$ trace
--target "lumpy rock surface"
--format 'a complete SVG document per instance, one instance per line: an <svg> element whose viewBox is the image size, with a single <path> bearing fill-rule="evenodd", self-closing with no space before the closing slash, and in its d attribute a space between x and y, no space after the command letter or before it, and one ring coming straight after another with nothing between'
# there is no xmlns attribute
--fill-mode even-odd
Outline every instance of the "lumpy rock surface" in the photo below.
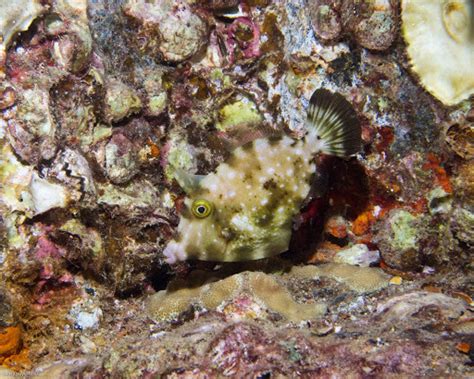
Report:
<svg viewBox="0 0 474 379"><path fill-rule="evenodd" d="M407 50L413 47L399 1L289 1L46 0L17 1L0 15L0 377L18 375L50 377L138 378L143 377L290 377L330 377L469 377L473 363L473 313L474 175L472 170L474 109L468 80L461 96L443 97ZM185 262L170 266L165 261L164 249L175 237L179 219L186 211L183 192L176 179L183 173L208 176L255 136L287 135L295 141L305 135L307 107L312 94L318 87L342 94L353 106L361 123L363 146L359 154L347 160L318 156L307 164L317 166L309 196L293 214L289 251L273 258L239 263ZM469 17L460 1L444 10L427 7L446 19L418 13L411 7L409 20L428 16L431 28L452 38ZM262 168L281 168L287 156L276 157L269 142L261 150ZM427 44L416 45L419 55L436 54L436 33L426 32ZM234 178L214 190L231 195L243 185ZM248 193L260 190L257 166ZM452 83L440 73L435 82ZM245 207L254 205L239 192ZM445 62L441 55L431 62ZM456 62L463 68L471 62Z"/></svg>

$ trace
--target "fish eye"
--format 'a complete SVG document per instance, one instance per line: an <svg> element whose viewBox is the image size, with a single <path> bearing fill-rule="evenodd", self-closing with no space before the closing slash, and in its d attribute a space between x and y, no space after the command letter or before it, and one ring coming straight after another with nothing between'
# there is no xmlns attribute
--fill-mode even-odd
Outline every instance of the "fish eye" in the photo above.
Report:
<svg viewBox="0 0 474 379"><path fill-rule="evenodd" d="M192 205L192 214L198 218L205 218L211 214L213 209L213 207L211 203L206 200L201 199L199 200L195 200Z"/></svg>

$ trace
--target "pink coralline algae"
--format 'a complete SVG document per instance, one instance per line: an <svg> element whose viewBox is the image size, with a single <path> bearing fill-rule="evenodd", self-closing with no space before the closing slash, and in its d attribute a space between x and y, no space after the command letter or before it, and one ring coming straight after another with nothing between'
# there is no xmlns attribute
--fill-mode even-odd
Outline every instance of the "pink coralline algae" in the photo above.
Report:
<svg viewBox="0 0 474 379"><path fill-rule="evenodd" d="M228 65L232 65L240 59L249 60L254 58L258 58L261 54L260 47L260 31L258 26L249 17L241 17L234 19L230 25L222 24L218 24L217 29L218 37L223 39L225 50L220 53L227 59Z"/></svg>

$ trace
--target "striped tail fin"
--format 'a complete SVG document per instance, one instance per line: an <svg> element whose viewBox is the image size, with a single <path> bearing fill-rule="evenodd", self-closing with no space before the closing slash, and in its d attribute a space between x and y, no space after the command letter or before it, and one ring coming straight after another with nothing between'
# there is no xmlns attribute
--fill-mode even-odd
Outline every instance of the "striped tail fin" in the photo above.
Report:
<svg viewBox="0 0 474 379"><path fill-rule="evenodd" d="M348 157L358 153L361 149L361 127L355 111L351 104L339 93L334 93L325 89L318 89L313 93L308 110L308 133L305 138L308 143L318 152L341 157Z"/></svg>

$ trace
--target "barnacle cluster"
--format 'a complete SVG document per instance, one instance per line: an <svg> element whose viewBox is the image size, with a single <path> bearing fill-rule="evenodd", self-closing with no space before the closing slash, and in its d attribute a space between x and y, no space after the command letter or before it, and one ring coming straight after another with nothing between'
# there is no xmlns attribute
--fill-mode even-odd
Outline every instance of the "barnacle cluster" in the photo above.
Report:
<svg viewBox="0 0 474 379"><path fill-rule="evenodd" d="M366 48L379 51L389 49L395 38L398 19L398 8L396 3L388 0L372 1L360 1L348 0L344 1L322 0L317 0L309 3L309 10L314 31L318 38L324 41L334 41L341 38L341 36L349 36L362 46Z"/></svg>

